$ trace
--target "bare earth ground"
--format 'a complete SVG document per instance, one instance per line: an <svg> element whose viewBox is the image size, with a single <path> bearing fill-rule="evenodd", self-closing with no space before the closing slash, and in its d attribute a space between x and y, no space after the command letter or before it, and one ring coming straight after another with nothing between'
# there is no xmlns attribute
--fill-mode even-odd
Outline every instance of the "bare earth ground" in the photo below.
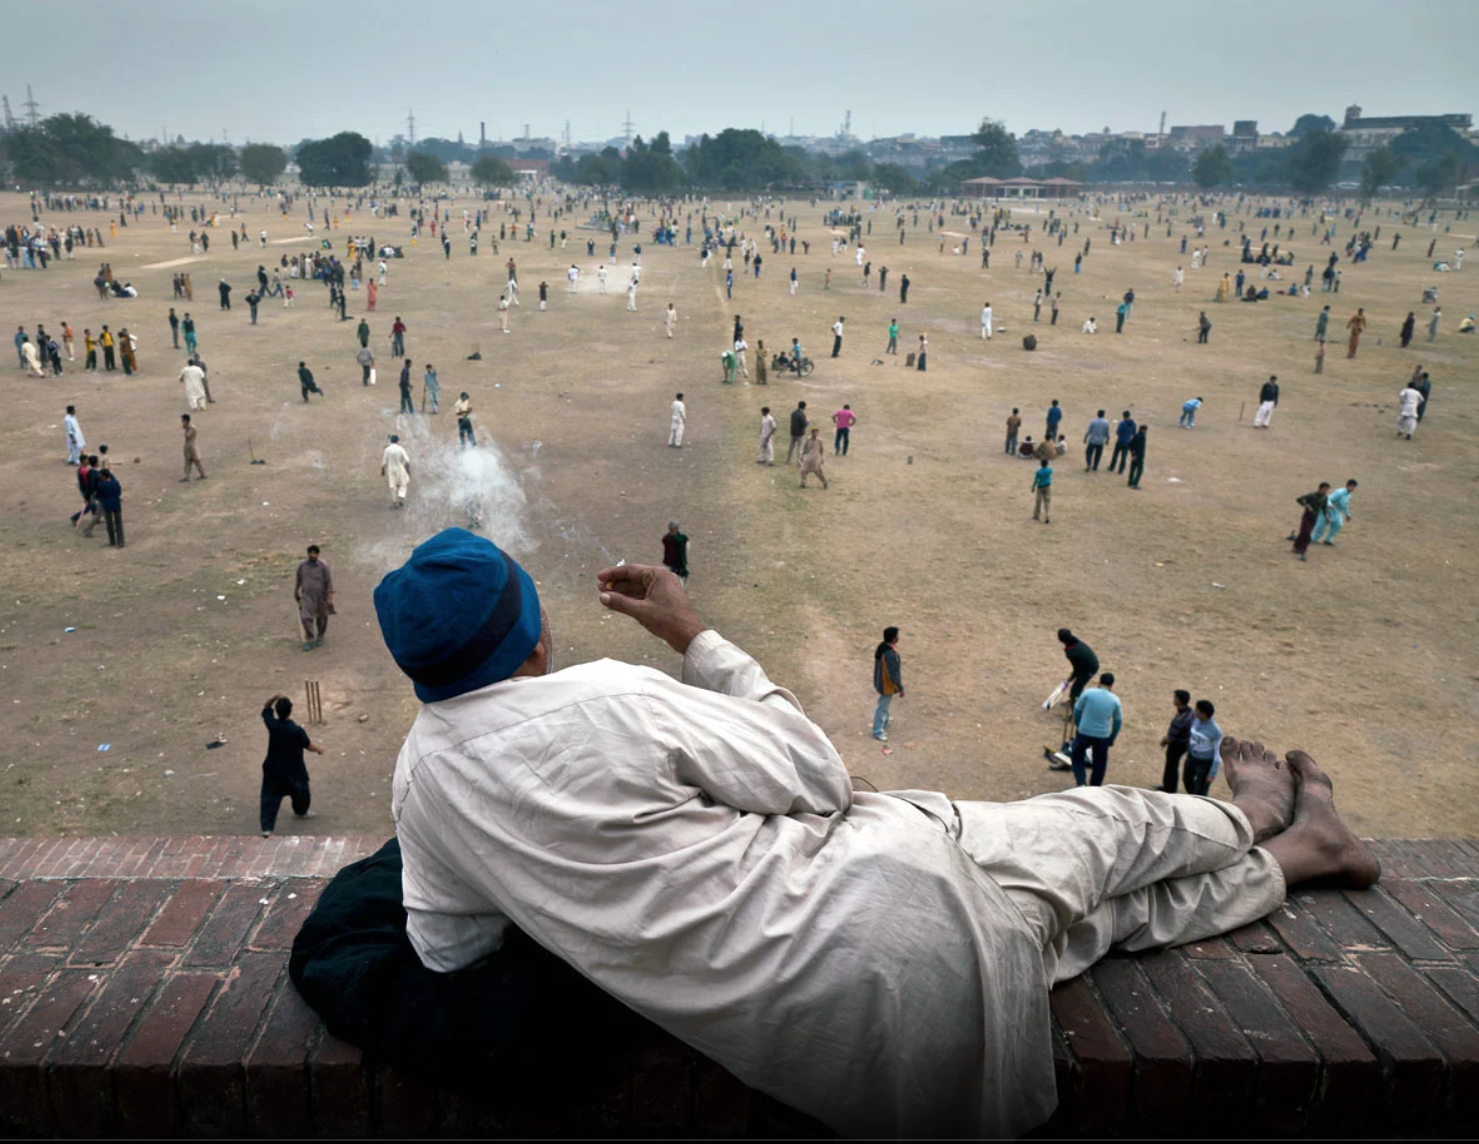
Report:
<svg viewBox="0 0 1479 1144"><path fill-rule="evenodd" d="M1339 783L1343 808L1363 834L1472 836L1479 821L1475 555L1479 341L1454 332L1479 303L1479 269L1439 276L1424 253L1432 233L1387 219L1370 262L1345 269L1341 295L1212 306L1216 279L1236 267L1237 223L1209 232L1211 267L1194 273L1175 233L1111 247L1106 226L1129 212L1065 205L1079 233L1043 248L1064 299L1058 327L1030 322L1035 276L1012 265L1016 238L999 234L991 272L939 248L923 214L900 249L889 210L876 213L867 257L891 268L888 294L862 288L850 253L831 259L820 205L792 204L811 255L766 254L762 279L741 275L727 304L717 260L701 273L697 248L644 245L639 314L623 312L632 238L623 238L606 298L578 214L567 250L550 251L543 208L536 243L509 242L469 259L455 200L451 261L427 238L392 269L371 322L381 385L361 388L354 356L363 291L343 324L331 319L321 285L300 283L297 310L269 300L253 329L243 300L262 255L301 251L302 205L285 222L267 201L241 198L249 235L266 226L274 246L233 251L224 225L201 259L154 214L46 272L4 272L0 317L77 331L78 359L59 380L9 375L0 439L0 674L5 694L0 776L10 834L255 831L263 698L320 680L328 725L311 729L328 753L310 760L318 818L278 826L320 833L391 830L388 778L417 704L380 642L370 595L379 576L440 525L463 522L450 404L466 388L503 459L482 458L501 493L487 523L539 579L564 663L608 655L677 670L676 658L596 603L592 573L615 558L657 563L665 521L676 517L693 539L691 592L702 614L796 692L857 772L881 787L940 787L961 798L1009 799L1067 786L1041 759L1062 724L1038 705L1065 671L1053 630L1072 626L1119 676L1127 723L1111 763L1110 781L1154 785L1173 687L1213 698L1227 732L1311 751ZM770 403L781 425L799 397L825 425L844 400L860 415L849 458L828 459L831 491L797 489L793 471L753 463L760 405ZM387 330L395 313L406 317L419 397L423 362L439 366L444 413L403 428L416 470L408 510L394 513L377 464L397 403ZM179 485L182 392L166 322L173 263L192 271L195 314L217 404L197 416L209 481ZM75 402L91 449L108 443L125 489L126 550L68 529L77 500L59 422ZM1051 527L1031 522L1030 465L1001 456L1003 419L1015 403L1036 438L1050 397L1067 409ZM807 381L721 387L718 358L735 312L772 351L798 335L819 366ZM1081 468L1083 426L1099 407L1152 425L1144 489ZM321 651L299 651L290 576L307 543L319 542L337 577L339 614ZM1297 564L1284 538L1298 520L1297 494L1354 476L1362 482L1341 541ZM890 755L869 737L872 649L884 624L900 625L908 695L896 704ZM138 333L142 374L82 374L81 330L106 322ZM1414 442L1395 440L1395 394L1420 360L1434 375L1431 409ZM905 353L929 330L929 373L881 357L886 323L897 314ZM518 258L522 301L504 338L494 310L509 252ZM143 296L103 303L89 283L104 256ZM1259 385L1275 372L1284 390L1271 432L1251 429ZM682 451L665 448L668 401L686 391L690 433ZM1311 375L1315 315L1334 302L1326 374ZM403 243L409 224L364 218L336 231ZM1344 322L1362 304L1373 322L1357 360L1344 358ZM1443 331L1428 345L1420 287L1441 284ZM328 394L304 407L293 373L305 358ZM1329 254L1298 219L1297 271ZM1112 334L1114 304L1131 284L1138 298L1125 335ZM1444 235L1440 218L1438 256L1473 242L1473 220ZM1419 311L1419 340L1399 351L1396 330L1408 309ZM1175 428L1182 400L1207 399L1194 432ZM998 315L995 341L980 342L976 316L987 298ZM0 194L0 219L28 219L24 196ZM662 337L662 310L671 298L683 314L676 340ZM213 284L224 275L236 286L233 311L219 313ZM849 329L841 361L826 359L838 313ZM1194 344L1198 308L1215 322L1209 347ZM578 297L566 295L564 271L573 260L585 272ZM106 226L105 215L82 212L49 220ZM1094 249L1076 278L1071 256L1088 236ZM550 282L550 312L536 313L539 280ZM1102 322L1096 339L1077 332L1087 313ZM913 280L908 306L897 305L901 273ZM1030 326L1042 343L1034 355L1019 344Z"/></svg>

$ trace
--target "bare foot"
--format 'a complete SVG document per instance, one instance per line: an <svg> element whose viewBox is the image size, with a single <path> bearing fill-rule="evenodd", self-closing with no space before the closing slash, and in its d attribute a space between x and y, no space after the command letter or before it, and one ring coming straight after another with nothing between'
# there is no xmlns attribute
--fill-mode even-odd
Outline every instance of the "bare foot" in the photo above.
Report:
<svg viewBox="0 0 1479 1144"><path fill-rule="evenodd" d="M1295 820L1289 829L1269 840L1265 847L1278 862L1289 886L1318 880L1329 885L1360 889L1368 888L1379 880L1381 873L1380 863L1342 821L1334 805L1332 782L1309 756L1300 751L1292 751L1285 758L1297 781Z"/></svg>
<svg viewBox="0 0 1479 1144"><path fill-rule="evenodd" d="M1234 803L1248 818L1258 843L1288 829L1295 819L1296 779L1290 768L1260 742L1239 741L1225 736L1221 749L1228 782L1234 793Z"/></svg>

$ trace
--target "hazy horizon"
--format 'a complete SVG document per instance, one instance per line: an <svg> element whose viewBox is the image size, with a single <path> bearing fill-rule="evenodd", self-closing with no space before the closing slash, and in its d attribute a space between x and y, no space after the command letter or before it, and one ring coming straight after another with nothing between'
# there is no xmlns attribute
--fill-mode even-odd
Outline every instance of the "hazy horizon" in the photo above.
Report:
<svg viewBox="0 0 1479 1144"><path fill-rule="evenodd" d="M836 26L833 9L755 0L737 22L726 9L692 9L673 0L638 0L619 9L585 0L563 5L554 21L530 11L492 9L473 0L449 0L427 13L376 0L343 11L264 0L243 13L212 14L185 0L154 0L140 19L119 23L116 4L79 0L68 8L76 27L106 29L106 34L71 36L57 56L12 62L0 87L21 119L28 81L44 115L85 111L130 137L289 144L352 129L381 144L406 131L408 110L414 110L417 136L477 141L481 119L491 140L544 136L590 142L620 136L627 113L644 138L666 129L674 139L740 126L801 135L834 135L850 109L855 136L968 134L984 115L1000 119L1016 134L1035 128L1068 132L1156 130L1163 109L1169 126L1255 119L1263 132L1286 131L1305 111L1340 117L1353 101L1371 115L1472 112L1476 89L1465 36L1442 34L1473 19L1470 0L1417 0L1402 9L1403 23L1427 36L1373 35L1393 24L1393 10L1372 0L1351 0L1337 9L1251 0L1204 26L1145 0L1125 0L1108 20L1101 5L1065 0L1048 10L997 11L961 0L929 0ZM28 19L17 0L0 0L14 27Z"/></svg>

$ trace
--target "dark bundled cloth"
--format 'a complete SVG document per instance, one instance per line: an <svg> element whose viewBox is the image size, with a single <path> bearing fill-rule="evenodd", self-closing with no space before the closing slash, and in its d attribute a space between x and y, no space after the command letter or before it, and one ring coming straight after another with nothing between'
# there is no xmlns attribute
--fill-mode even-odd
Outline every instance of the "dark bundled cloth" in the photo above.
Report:
<svg viewBox="0 0 1479 1144"><path fill-rule="evenodd" d="M636 1035L656 1028L512 925L507 930L500 950L457 973L438 973L423 967L406 933L407 915L403 905L401 850L394 837L375 854L343 868L329 883L294 941L289 966L291 981L335 1036L361 1048L369 1058L434 1083L524 1099L532 1089L542 1094L577 1093L609 1077L620 1065L623 1050Z"/></svg>

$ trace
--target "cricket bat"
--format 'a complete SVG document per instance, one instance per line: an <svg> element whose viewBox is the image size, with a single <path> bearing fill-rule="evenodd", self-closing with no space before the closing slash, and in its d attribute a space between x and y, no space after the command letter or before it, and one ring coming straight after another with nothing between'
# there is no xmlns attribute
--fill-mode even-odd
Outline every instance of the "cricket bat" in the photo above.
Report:
<svg viewBox="0 0 1479 1144"><path fill-rule="evenodd" d="M1045 701L1041 704L1043 710L1050 710L1059 703L1067 692L1072 681L1071 677L1061 682L1050 694Z"/></svg>
<svg viewBox="0 0 1479 1144"><path fill-rule="evenodd" d="M376 385L377 377L377 370L375 367L371 367L369 377L369 384L372 386Z"/></svg>

